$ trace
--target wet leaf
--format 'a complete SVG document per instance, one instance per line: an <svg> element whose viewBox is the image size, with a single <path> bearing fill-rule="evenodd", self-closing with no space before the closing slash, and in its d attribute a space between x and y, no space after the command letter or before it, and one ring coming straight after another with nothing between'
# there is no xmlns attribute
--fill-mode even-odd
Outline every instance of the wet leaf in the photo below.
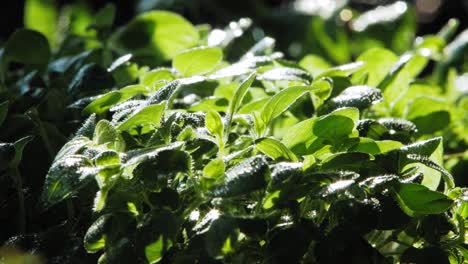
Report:
<svg viewBox="0 0 468 264"><path fill-rule="evenodd" d="M379 89L374 88L367 86L354 86L346 89L337 96L330 100L327 106L328 109L335 109L345 107L354 107L363 110L383 100L383 96Z"/></svg>
<svg viewBox="0 0 468 264"><path fill-rule="evenodd" d="M67 157L54 161L46 177L44 185L44 191L42 195L42 204L47 207L55 204L76 193L80 189L92 181L94 177L97 173L98 169L93 167L90 161L85 157L81 155L67 155Z"/></svg>
<svg viewBox="0 0 468 264"><path fill-rule="evenodd" d="M151 124L149 125L158 126L165 109L166 104L164 103L151 105L138 110L138 111L130 116L117 126L117 130L121 131L128 130L138 125Z"/></svg>
<svg viewBox="0 0 468 264"><path fill-rule="evenodd" d="M243 194L247 194L251 192L262 188L266 186L267 180L270 178L268 165L263 156L254 156L237 164L226 172L225 182L213 190L213 196L226 197L238 196Z"/></svg>
<svg viewBox="0 0 468 264"><path fill-rule="evenodd" d="M275 81L279 81L283 80L288 81L299 81L303 82L308 83L312 80L312 77L306 72L300 69L283 67L284 68L275 68L259 75L258 78L260 80Z"/></svg>
<svg viewBox="0 0 468 264"><path fill-rule="evenodd" d="M145 86L139 85L131 85L116 91L112 91L101 96L88 105L83 110L83 112L88 113L102 113L109 110L113 106L125 101L139 94L145 94L148 92Z"/></svg>

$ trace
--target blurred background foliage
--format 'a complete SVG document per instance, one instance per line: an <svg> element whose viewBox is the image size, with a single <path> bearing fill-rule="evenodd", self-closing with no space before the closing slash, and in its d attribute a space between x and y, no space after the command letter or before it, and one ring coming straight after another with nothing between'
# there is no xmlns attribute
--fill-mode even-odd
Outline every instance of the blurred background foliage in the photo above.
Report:
<svg viewBox="0 0 468 264"><path fill-rule="evenodd" d="M82 35L93 34L87 28L96 12L110 2L117 6L114 27L125 25L134 15L153 9L169 10L181 14L195 24L208 24L218 27L223 27L231 21L244 17L251 17L257 26L253 31L255 37L259 38L265 34L273 37L278 40L282 51L293 58L322 49L335 51L327 56L334 62L341 63L348 61L350 55L357 54L373 45L386 46L398 52L405 51L413 34L421 35L431 33L439 29L451 18L458 18L462 25L458 28L465 29L468 24L468 2L461 0L415 0L409 1L412 10L401 13L402 17L394 24L395 18L389 18L387 25L375 26L365 30L372 32L371 37L380 40L380 44L368 40L366 45L355 46L349 39L349 32L343 32L347 27L336 29L333 25L352 25L351 21L364 12L380 5L387 5L397 2L389 0L247 0L228 1L208 0L118 0L114 1L98 0L77 0L73 1L55 0L23 0L19 1L5 1L0 12L0 44L16 29L24 26L39 30L46 35L56 48L64 39L65 33ZM396 36L405 35L406 39L394 38ZM369 36L369 32L358 37ZM400 34L403 30L407 34Z"/></svg>

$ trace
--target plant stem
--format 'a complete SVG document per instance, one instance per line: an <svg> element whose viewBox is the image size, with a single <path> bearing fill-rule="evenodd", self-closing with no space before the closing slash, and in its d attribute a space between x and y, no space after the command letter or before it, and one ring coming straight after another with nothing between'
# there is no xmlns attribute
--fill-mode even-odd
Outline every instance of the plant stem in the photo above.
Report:
<svg viewBox="0 0 468 264"><path fill-rule="evenodd" d="M17 194L18 196L19 216L19 228L21 233L24 234L26 230L26 221L25 202L23 190L23 185L21 176L19 171L17 167L16 166L13 170L14 175L14 179L16 183Z"/></svg>

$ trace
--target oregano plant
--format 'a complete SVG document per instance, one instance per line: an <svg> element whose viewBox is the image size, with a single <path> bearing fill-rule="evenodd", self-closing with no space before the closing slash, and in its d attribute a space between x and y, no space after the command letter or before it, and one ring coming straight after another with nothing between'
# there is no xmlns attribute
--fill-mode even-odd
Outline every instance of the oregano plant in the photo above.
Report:
<svg viewBox="0 0 468 264"><path fill-rule="evenodd" d="M456 23L450 22L437 34L419 37L402 52L400 46L376 46L352 55L349 50L340 49L340 40L322 54L308 54L298 61L275 49L275 38L263 36L241 53L231 51L250 29L252 21L244 18L219 29L194 25L180 15L167 11L150 11L138 15L127 24L113 30L116 8L110 4L97 13L95 21L89 29L94 35L83 40L98 43L99 48L74 53L66 50L67 41L53 55L48 41L53 38L29 29L21 29L11 36L0 52L1 88L14 87L18 90L0 105L0 126L6 120L11 130L23 111L32 127L31 136L0 144L0 170L12 176L18 194L20 234L28 236L27 223L35 222L26 212L20 167L24 149L39 139L48 157L48 171L34 205L39 215L52 214L62 220L40 242L63 230L72 234L74 242L93 262L107 263L465 263L468 259L465 227L468 215L468 189L458 185L453 169L465 159L467 143L467 92L460 88L468 83L454 59L467 47L466 31L453 39ZM374 37L367 27L380 26L363 13L352 21L349 35L357 41ZM76 120L74 128L60 126L58 121L72 117ZM20 75L11 66L21 62L24 75ZM313 31L320 33L319 20L314 20ZM327 43L327 36L317 35L320 44ZM395 12L390 5L379 11ZM6 244L17 245L13 239Z"/></svg>

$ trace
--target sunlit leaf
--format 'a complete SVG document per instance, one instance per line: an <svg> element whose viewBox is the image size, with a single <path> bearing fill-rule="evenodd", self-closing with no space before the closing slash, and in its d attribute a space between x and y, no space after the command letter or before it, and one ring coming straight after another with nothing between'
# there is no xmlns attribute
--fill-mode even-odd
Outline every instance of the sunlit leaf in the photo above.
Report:
<svg viewBox="0 0 468 264"><path fill-rule="evenodd" d="M174 58L172 63L174 68L184 76L190 76L198 74L203 74L208 72L218 65L221 61L223 56L222 50L218 48L195 48L197 49L192 49L179 54Z"/></svg>
<svg viewBox="0 0 468 264"><path fill-rule="evenodd" d="M453 204L453 201L443 194L438 192L429 190L428 188L422 185L410 183L404 183L399 186L394 194L397 201L400 205L404 212L411 216L419 215L432 214L438 214L443 212L450 208Z"/></svg>
<svg viewBox="0 0 468 264"><path fill-rule="evenodd" d="M173 58L181 52L196 45L199 38L198 33L192 24L182 17L174 13L163 11L151 11L138 16L116 33L113 37L115 44L120 48L134 54L138 57L144 57L151 58L153 62L146 60L152 64L156 64L167 60Z"/></svg>

